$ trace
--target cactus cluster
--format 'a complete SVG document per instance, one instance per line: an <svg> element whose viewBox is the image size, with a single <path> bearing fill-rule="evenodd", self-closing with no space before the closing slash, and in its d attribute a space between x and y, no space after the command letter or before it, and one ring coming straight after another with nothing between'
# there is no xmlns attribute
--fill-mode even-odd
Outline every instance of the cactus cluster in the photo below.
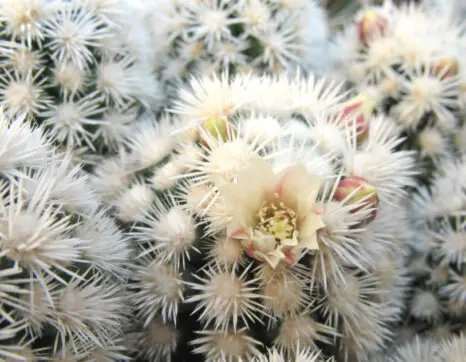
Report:
<svg viewBox="0 0 466 362"><path fill-rule="evenodd" d="M106 201L139 250L131 285L136 324L133 331L138 359L176 361L187 355L209 361L251 359L272 347L288 360L301 353L321 351L323 357L339 356L343 360L369 360L374 353L384 349L391 336L391 325L397 323L403 306L407 282L405 275L403 251L410 235L405 219L404 195L414 184L414 158L412 152L395 150L400 141L394 133L395 125L381 117L371 118L367 137L361 141L355 119L363 115L363 110L348 102L340 84L312 77L306 78L239 76L234 78L204 76L183 90L173 110L176 116L161 118L156 125L149 123L133 136L135 146L96 168L93 184L108 185L103 190Z"/></svg>
<svg viewBox="0 0 466 362"><path fill-rule="evenodd" d="M384 1L382 5L357 5L361 9L351 20L328 19L315 0L0 0L0 360L8 362L59 361L88 362L116 361L303 362L463 362L466 351L466 217L465 34L458 1L425 0L421 4ZM329 35L336 25L343 25L342 33Z"/></svg>
<svg viewBox="0 0 466 362"><path fill-rule="evenodd" d="M465 53L465 35L461 24L464 20L456 14L451 6L432 6L409 4L397 8L388 2L381 6L365 7L335 42L341 53L336 59L336 65L343 61L348 65L343 76L358 88L374 114L383 114L398 124L398 134L405 139L400 145L400 149L416 151L417 184L408 207L408 216L414 232L409 241L406 265L409 277L409 290L403 313L403 323L396 327L395 340L401 345L391 358L395 361L427 360L463 360L466 352L464 337L465 317L465 285L466 209L464 187L464 160L465 144L464 107L465 71L463 58Z"/></svg>
<svg viewBox="0 0 466 362"><path fill-rule="evenodd" d="M141 112L147 109L157 108L161 94L156 78L151 74L148 49L148 36L131 15L128 4L118 0L58 0L54 1L36 0L1 0L0 5L0 101L7 117L25 116L37 124L43 124L58 144L69 150L74 150L75 157L90 162L99 154L103 154L116 150Z"/></svg>
<svg viewBox="0 0 466 362"><path fill-rule="evenodd" d="M8 119L2 112L0 116L0 276L0 308L1 328L0 357L6 361L35 361L43 358L56 361L80 360L93 361L120 356L118 344L123 342L122 328L128 315L127 310L125 281L129 275L127 264L131 251L127 239L100 204L96 193L90 189L87 177L79 167L73 164L72 156L68 153L63 154L53 146L51 137L41 128L33 128L25 118Z"/></svg>
<svg viewBox="0 0 466 362"><path fill-rule="evenodd" d="M167 93L172 96L181 83L189 82L190 75L194 74L198 76L216 71L220 73L227 70L231 73L262 72L277 74L284 71L295 72L299 69L303 71L323 71L327 64L327 54L328 34L324 10L313 0L284 1L256 0L238 0L224 1L211 0L191 1L165 0L154 2L138 1L134 5L143 16L142 20L151 35L153 54L153 68L160 76L161 81L166 85Z"/></svg>
<svg viewBox="0 0 466 362"><path fill-rule="evenodd" d="M434 177L431 187L422 187L412 201L411 215L418 232L410 245L413 251L408 266L412 279L413 285L412 296L407 307L407 313L408 317L401 329L402 334L408 339L418 334L440 340L451 338L455 333L464 333L466 324L466 202L464 174L466 170L466 165L464 157L459 157L455 162L445 163Z"/></svg>
<svg viewBox="0 0 466 362"><path fill-rule="evenodd" d="M410 4L398 8L385 3L385 6L364 8L356 17L353 25L349 26L336 42L339 54L336 60L336 65L345 71L345 77L375 102L375 113L384 114L395 120L400 126L401 135L405 137L404 148L418 151L418 163L423 169L420 180L427 183L435 171L437 165L450 160L452 154L459 150L464 152L465 142L463 119L464 115L464 92L466 81L463 58L465 53L465 35L458 20L435 8Z"/></svg>

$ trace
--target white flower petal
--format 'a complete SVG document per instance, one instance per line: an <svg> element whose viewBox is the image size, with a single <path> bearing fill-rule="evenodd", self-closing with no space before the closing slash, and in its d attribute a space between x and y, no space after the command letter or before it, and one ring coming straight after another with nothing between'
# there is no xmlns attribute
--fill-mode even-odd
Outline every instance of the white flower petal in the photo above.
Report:
<svg viewBox="0 0 466 362"><path fill-rule="evenodd" d="M310 175L302 163L297 165L289 167L283 171L279 178L279 182L276 186L276 190L287 205L295 210L299 214L306 214L310 212L317 196L318 191L322 182L321 177Z"/></svg>

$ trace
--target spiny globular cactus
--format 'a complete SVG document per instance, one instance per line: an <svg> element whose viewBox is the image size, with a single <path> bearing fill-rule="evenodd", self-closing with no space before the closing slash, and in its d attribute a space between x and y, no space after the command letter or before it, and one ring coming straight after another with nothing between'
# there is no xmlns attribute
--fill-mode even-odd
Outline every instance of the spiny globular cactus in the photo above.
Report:
<svg viewBox="0 0 466 362"><path fill-rule="evenodd" d="M406 139L400 146L404 149L411 149L416 151L419 168L419 185L410 206L410 221L416 229L410 243L410 253L408 266L412 289L404 314L404 323L397 329L397 341L413 343L405 348L416 348L417 336L438 340L451 339L454 334L462 331L464 323L464 252L465 248L464 153L465 148L464 115L464 93L465 75L463 57L465 53L464 34L461 30L463 20L439 8L411 4L397 8L386 5L382 7L370 7L363 9L341 39L340 49L349 66L346 76L360 88L373 105L373 113L389 115L398 125L400 134Z"/></svg>
<svg viewBox="0 0 466 362"><path fill-rule="evenodd" d="M248 75L235 77L201 77L181 91L171 113L157 121L147 119L119 155L106 160L96 167L92 182L137 248L137 257L131 284L135 319L129 347L138 360L162 361L197 360L217 361L264 360L265 348L274 348L286 361L301 355L317 353L316 360L337 356L343 361L371 361L371 356L386 347L402 309L408 280L405 276L403 252L410 234L405 215L407 189L414 185L412 152L395 150L399 142L394 124L382 117L366 117L365 104L350 107L341 84L313 77L289 79L285 76L273 78ZM366 134L361 138L360 121Z"/></svg>
<svg viewBox="0 0 466 362"><path fill-rule="evenodd" d="M464 152L466 143L466 132L463 121L464 115L466 76L463 57L466 51L462 29L464 19L453 18L449 12L425 5L407 4L397 7L387 1L384 6L364 7L354 20L338 38L335 54L337 70L344 70L342 76L374 102L374 112L391 117L400 127L399 134L406 139L399 147L417 151L418 164L423 170L419 178L422 183L428 184L436 172L436 168L444 162L448 162L457 151Z"/></svg>
<svg viewBox="0 0 466 362"><path fill-rule="evenodd" d="M152 36L151 47L154 51L153 62L154 68L161 76L162 82L167 85L168 95L175 95L180 83L189 82L190 76L194 74L198 76L228 70L231 74L252 72L277 74L283 71L323 71L326 67L328 35L326 19L324 11L314 0L273 1L263 0L211 0L189 1L166 0L156 2L136 1L134 5L142 15ZM159 55L166 54L165 58Z"/></svg>
<svg viewBox="0 0 466 362"><path fill-rule="evenodd" d="M26 114L27 118L47 128L57 143L69 149L73 149L76 157L91 162L95 159L94 155L115 151L140 113L151 108L157 108L160 95L157 82L150 72L145 32L138 25L128 11L129 7L123 0L59 0L55 1L37 0L1 0L0 6L0 100L8 117L14 117Z"/></svg>
<svg viewBox="0 0 466 362"><path fill-rule="evenodd" d="M399 328L398 333L400 341L414 343L416 338L429 339L441 342L457 338L465 345L464 335L458 337L457 335L465 332L466 314L466 200L464 176L466 171L464 155L453 162L445 163L439 167L429 187L420 187L411 202L411 219L416 228L417 232L410 245L412 252L409 258L408 269L411 276L412 289L405 313L406 317L404 323Z"/></svg>
<svg viewBox="0 0 466 362"><path fill-rule="evenodd" d="M131 250L126 239L105 209L100 206L96 193L90 189L88 178L79 167L75 166L69 153L61 154L52 144L54 139L41 128L35 128L24 118L7 119L2 112L0 119L0 360L5 361L25 361L30 362L44 359L56 361L96 361L125 359L124 349L123 328L128 315L125 286L128 275L127 261L130 257Z"/></svg>
<svg viewBox="0 0 466 362"><path fill-rule="evenodd" d="M463 361L466 350L466 339L464 333L462 335L444 339L432 338L422 338L418 337L404 341L388 354L381 355L373 359L374 362L404 362L428 360L434 362L459 361Z"/></svg>

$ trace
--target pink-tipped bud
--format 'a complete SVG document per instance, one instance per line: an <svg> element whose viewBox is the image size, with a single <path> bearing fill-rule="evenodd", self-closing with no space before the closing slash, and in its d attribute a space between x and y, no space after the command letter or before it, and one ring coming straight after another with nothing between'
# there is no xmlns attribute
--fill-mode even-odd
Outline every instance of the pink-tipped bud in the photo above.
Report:
<svg viewBox="0 0 466 362"><path fill-rule="evenodd" d="M366 43L372 39L376 36L383 35L388 23L387 19L375 10L373 9L367 9L364 13L358 22L357 27L358 25L359 38L362 43Z"/></svg>
<svg viewBox="0 0 466 362"><path fill-rule="evenodd" d="M457 75L459 71L459 67L457 59L454 57L443 57L435 62L431 70L431 74L442 79L445 79Z"/></svg>
<svg viewBox="0 0 466 362"><path fill-rule="evenodd" d="M358 212L362 209L373 209L368 217L363 221L369 222L376 218L379 201L376 188L370 184L363 178L356 176L352 176L344 178L340 181L336 190L334 197L335 201L341 201L345 200L345 205L361 205L351 210L352 213Z"/></svg>
<svg viewBox="0 0 466 362"><path fill-rule="evenodd" d="M351 128L355 127L356 134L360 142L367 138L369 131L369 121L377 104L376 100L368 95L369 94L363 92L346 102L343 106L341 113L342 122L346 123Z"/></svg>
<svg viewBox="0 0 466 362"><path fill-rule="evenodd" d="M349 121L348 124L352 128L354 123L358 142L362 142L363 141L368 137L369 133L369 123L367 119L362 115L357 115L356 118Z"/></svg>

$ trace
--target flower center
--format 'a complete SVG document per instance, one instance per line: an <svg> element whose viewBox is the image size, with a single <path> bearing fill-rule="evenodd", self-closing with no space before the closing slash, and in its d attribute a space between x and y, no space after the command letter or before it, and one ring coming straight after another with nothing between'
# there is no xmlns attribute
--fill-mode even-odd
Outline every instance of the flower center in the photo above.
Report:
<svg viewBox="0 0 466 362"><path fill-rule="evenodd" d="M278 194L275 194L273 200L264 202L261 207L257 215L259 220L256 226L256 230L266 234L273 235L278 245L283 244L286 239L291 239L295 236L297 220L296 212L290 208L286 206L284 202L278 199Z"/></svg>

